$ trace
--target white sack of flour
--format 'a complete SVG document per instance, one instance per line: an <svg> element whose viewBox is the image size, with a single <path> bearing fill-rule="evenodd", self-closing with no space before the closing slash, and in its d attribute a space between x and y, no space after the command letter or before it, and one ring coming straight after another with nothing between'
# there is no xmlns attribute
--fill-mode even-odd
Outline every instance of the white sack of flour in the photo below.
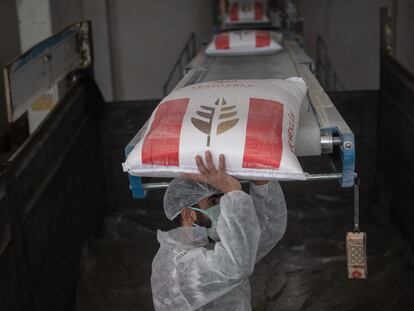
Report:
<svg viewBox="0 0 414 311"><path fill-rule="evenodd" d="M226 19L226 24L238 24L249 23L253 24L258 23L266 23L270 21L266 15L266 5L264 1L234 1L229 4L228 11L228 15Z"/></svg>
<svg viewBox="0 0 414 311"><path fill-rule="evenodd" d="M274 32L259 30L240 30L236 31L225 32L214 36L212 41L206 49L206 54L212 56L231 56L254 55L272 54L282 50L282 47L278 42L280 42L282 36L279 34Z"/></svg>
<svg viewBox="0 0 414 311"><path fill-rule="evenodd" d="M138 134L139 140L123 164L124 171L136 176L175 177L182 173L194 173L198 172L195 160L196 155L204 156L205 151L210 150L216 163L220 154L225 154L228 173L238 178L251 179L273 179L286 180L295 179L304 180L305 176L294 152L296 132L299 122L299 113L301 104L307 92L307 87L302 79L297 77L284 80L234 80L214 81L191 85L175 91L161 101L146 124Z"/></svg>

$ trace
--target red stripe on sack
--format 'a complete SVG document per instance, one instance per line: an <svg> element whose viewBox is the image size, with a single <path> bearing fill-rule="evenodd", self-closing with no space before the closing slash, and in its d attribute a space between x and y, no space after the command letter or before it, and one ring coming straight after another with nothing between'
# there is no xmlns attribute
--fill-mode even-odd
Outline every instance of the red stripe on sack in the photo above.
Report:
<svg viewBox="0 0 414 311"><path fill-rule="evenodd" d="M150 129L144 140L142 148L142 164L170 166L179 166L179 153L180 135L184 116L189 102L189 98L184 98L165 102L158 107Z"/></svg>
<svg viewBox="0 0 414 311"><path fill-rule="evenodd" d="M255 4L255 20L261 20L263 19L264 11L264 4L262 2L258 1L256 1Z"/></svg>
<svg viewBox="0 0 414 311"><path fill-rule="evenodd" d="M239 4L240 3L236 2L232 4L231 3L230 12L230 21L238 21L239 19Z"/></svg>
<svg viewBox="0 0 414 311"><path fill-rule="evenodd" d="M230 49L230 41L229 34L227 33L221 33L223 34L216 35L215 38L215 47L217 50Z"/></svg>
<svg viewBox="0 0 414 311"><path fill-rule="evenodd" d="M256 47L266 47L270 46L271 39L270 34L269 32L263 31L256 31Z"/></svg>
<svg viewBox="0 0 414 311"><path fill-rule="evenodd" d="M283 147L282 137L283 119L284 108L282 104L276 101L254 98L250 99L246 134L246 138L243 161L243 168L268 169L278 169L280 165L282 155Z"/></svg>

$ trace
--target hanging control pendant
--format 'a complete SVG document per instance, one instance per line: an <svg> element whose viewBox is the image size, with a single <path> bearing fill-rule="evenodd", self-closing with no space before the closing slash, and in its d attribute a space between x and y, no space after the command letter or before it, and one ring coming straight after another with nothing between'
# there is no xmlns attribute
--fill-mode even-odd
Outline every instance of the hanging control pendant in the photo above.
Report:
<svg viewBox="0 0 414 311"><path fill-rule="evenodd" d="M354 188L354 229L352 232L348 232L346 236L347 265L348 274L348 278L353 279L363 279L367 278L368 274L367 269L366 246L366 233L359 230L359 179L357 176Z"/></svg>

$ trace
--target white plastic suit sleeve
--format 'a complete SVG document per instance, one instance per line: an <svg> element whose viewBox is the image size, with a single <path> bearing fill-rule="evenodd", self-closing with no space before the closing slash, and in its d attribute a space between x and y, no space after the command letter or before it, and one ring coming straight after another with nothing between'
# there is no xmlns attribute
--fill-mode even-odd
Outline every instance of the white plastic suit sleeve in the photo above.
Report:
<svg viewBox="0 0 414 311"><path fill-rule="evenodd" d="M287 210L284 195L278 181L273 181L263 185L257 185L250 181L250 194L255 205L257 217L258 217L262 233L260 239L256 262L260 261L265 256L272 250L281 239L285 233L287 225Z"/></svg>
<svg viewBox="0 0 414 311"><path fill-rule="evenodd" d="M238 286L253 273L261 232L253 201L249 195L241 191L235 191L222 196L220 203L221 211L217 226L217 231L220 238L220 242L215 243L214 249L196 248L187 252L183 257L177 259L177 280L179 280L180 289L190 309L195 310L226 294Z"/></svg>

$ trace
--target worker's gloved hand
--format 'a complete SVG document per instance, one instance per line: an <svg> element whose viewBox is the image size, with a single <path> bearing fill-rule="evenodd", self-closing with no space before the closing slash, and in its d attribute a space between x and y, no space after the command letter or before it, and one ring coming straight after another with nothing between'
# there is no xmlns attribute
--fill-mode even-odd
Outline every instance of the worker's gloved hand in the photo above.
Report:
<svg viewBox="0 0 414 311"><path fill-rule="evenodd" d="M225 158L223 154L220 155L219 160L219 168L217 169L214 164L211 153L207 150L205 154L206 162L205 164L201 156L196 156L196 161L198 169L201 174L182 174L182 177L196 181L201 182L207 183L224 193L227 193L233 191L241 190L241 185L239 181L226 173L225 164Z"/></svg>

